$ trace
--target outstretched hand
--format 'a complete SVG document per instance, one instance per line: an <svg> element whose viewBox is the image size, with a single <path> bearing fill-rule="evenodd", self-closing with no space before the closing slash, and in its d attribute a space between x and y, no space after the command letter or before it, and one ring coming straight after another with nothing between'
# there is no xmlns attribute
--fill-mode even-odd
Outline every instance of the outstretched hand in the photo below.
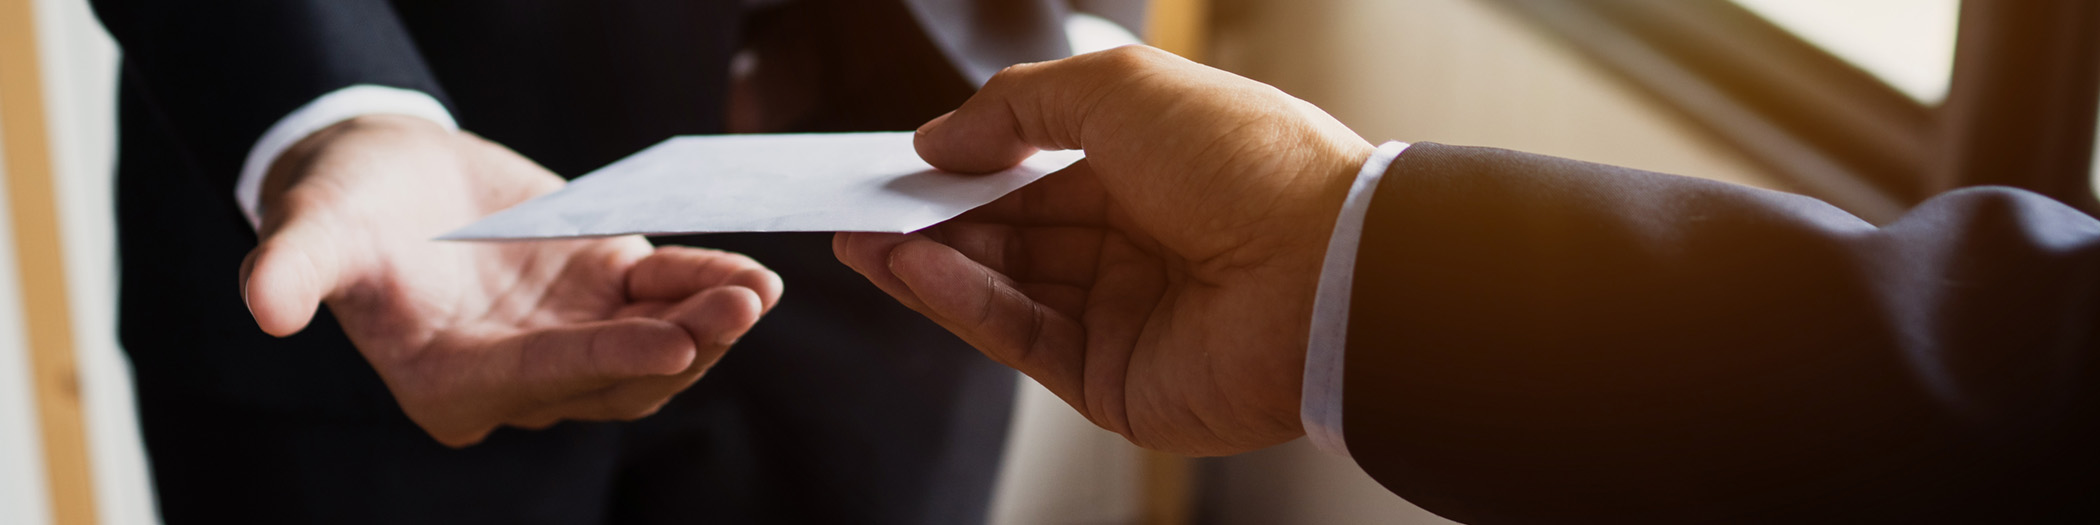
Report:
<svg viewBox="0 0 2100 525"><path fill-rule="evenodd" d="M915 142L921 157L942 170L981 173L1008 168L1040 149L1084 149L1087 159L956 220L911 235L846 233L834 238L837 256L900 301L951 330L992 358L1028 374L1098 425L1147 448L1199 455L1229 454L1273 445L1304 434L1298 417L1299 392L1316 283L1330 232L1353 177L1375 148L1316 107L1261 84L1145 47L1133 46L1061 60L1008 68L956 111L922 126Z"/></svg>
<svg viewBox="0 0 2100 525"><path fill-rule="evenodd" d="M541 428L563 420L616 420L645 417L700 377L779 297L783 285L776 275L743 255L683 247L655 248L639 237L520 243L462 243L430 240L448 229L562 186L561 178L506 148L467 133L452 133L419 118L377 116L355 119L314 134L282 156L264 182L261 241L241 268L243 294L260 328L280 337L301 331L324 302L355 345L380 374L408 416L444 445L463 446L478 442L500 425Z"/></svg>

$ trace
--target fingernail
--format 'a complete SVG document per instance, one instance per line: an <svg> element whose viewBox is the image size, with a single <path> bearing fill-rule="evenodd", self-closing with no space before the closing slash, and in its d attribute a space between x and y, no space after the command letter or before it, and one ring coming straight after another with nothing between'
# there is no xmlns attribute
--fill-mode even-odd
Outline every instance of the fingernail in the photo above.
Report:
<svg viewBox="0 0 2100 525"><path fill-rule="evenodd" d="M756 292L740 286L725 286L705 293L714 295L706 300L710 303L706 308L713 312L713 316L718 317L734 313L739 316L748 308L762 303L758 298ZM758 319L753 319L748 322L739 322L735 325L724 326L729 329L719 331L715 344L727 347L734 344L751 329ZM743 290L738 294L736 290Z"/></svg>
<svg viewBox="0 0 2100 525"><path fill-rule="evenodd" d="M952 110L927 122L921 126L916 131L916 135L923 135L928 133L933 129L938 127L955 114Z"/></svg>

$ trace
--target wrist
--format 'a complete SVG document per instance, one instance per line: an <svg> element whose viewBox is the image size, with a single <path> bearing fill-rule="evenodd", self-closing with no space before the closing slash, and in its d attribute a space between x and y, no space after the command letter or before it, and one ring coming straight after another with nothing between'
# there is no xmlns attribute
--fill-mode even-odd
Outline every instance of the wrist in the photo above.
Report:
<svg viewBox="0 0 2100 525"><path fill-rule="evenodd" d="M1374 149L1352 176L1338 215L1333 221L1324 260L1320 270L1312 315L1308 318L1313 328L1307 341L1300 406L1301 423L1310 439L1321 450L1344 457L1350 456L1343 440L1341 412L1343 355L1347 339L1348 321L1355 269L1355 260L1361 243L1365 218L1374 192L1399 155L1409 147L1407 143L1389 142Z"/></svg>
<svg viewBox="0 0 2100 525"><path fill-rule="evenodd" d="M1352 135L1332 142L1316 158L1305 182L1307 188L1299 197L1302 207L1300 211L1292 214L1297 222L1291 234L1290 258L1301 262L1294 271L1302 273L1308 296L1321 269L1328 247L1351 191L1365 164L1376 151L1377 147Z"/></svg>
<svg viewBox="0 0 2100 525"><path fill-rule="evenodd" d="M1309 239L1319 246L1315 250L1324 252L1327 240L1331 237L1353 187L1367 163L1377 150L1377 146L1351 135L1344 143L1334 146L1334 153L1324 156L1330 161L1321 174L1310 223L1307 228L1310 233Z"/></svg>
<svg viewBox="0 0 2100 525"><path fill-rule="evenodd" d="M375 135L392 135L406 137L433 137L450 134L450 130L438 123L419 117L382 114L375 114L349 118L320 129L308 135L287 148L270 167L264 181L267 189L269 181L284 171L295 171L330 149L349 143L351 138Z"/></svg>
<svg viewBox="0 0 2100 525"><path fill-rule="evenodd" d="M362 115L401 115L425 118L449 130L457 127L448 110L436 99L420 91L368 84L359 84L341 88L318 97L281 118L256 139L242 165L234 187L234 200L248 222L259 231L262 226L262 186L267 174L285 152L296 143L309 138L322 129Z"/></svg>
<svg viewBox="0 0 2100 525"><path fill-rule="evenodd" d="M265 231L284 214L278 212L286 194L293 192L332 154L348 148L367 147L376 138L383 138L380 142L407 141L412 144L420 141L441 140L452 133L451 128L423 117L385 114L375 114L349 118L315 131L284 149L266 169L262 178L258 197L260 230Z"/></svg>
<svg viewBox="0 0 2100 525"><path fill-rule="evenodd" d="M1377 152L1377 147L1351 134L1326 144L1310 164L1314 168L1305 174L1308 194L1300 194L1299 199L1304 207L1295 216L1301 221L1290 236L1289 252L1281 260L1291 261L1286 274L1280 276L1286 284L1285 293L1294 299L1283 310L1292 333L1287 370L1292 380L1288 396L1293 428L1300 433L1306 432L1301 412L1304 374L1309 348L1305 343L1316 329L1315 314L1319 307L1319 295L1332 240L1348 200L1365 164Z"/></svg>

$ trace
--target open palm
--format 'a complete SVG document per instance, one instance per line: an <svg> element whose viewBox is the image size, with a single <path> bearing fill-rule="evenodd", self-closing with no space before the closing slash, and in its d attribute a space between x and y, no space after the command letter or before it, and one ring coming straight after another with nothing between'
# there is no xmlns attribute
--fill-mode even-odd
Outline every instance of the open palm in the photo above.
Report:
<svg viewBox="0 0 2100 525"><path fill-rule="evenodd" d="M655 248L639 237L516 243L462 243L430 240L452 228L561 186L561 178L507 149L466 133L451 133L418 119L367 116L315 134L282 157L264 183L262 240L243 267L244 294L260 327L281 337L302 330L322 302L328 305L358 349L381 375L409 417L444 444L461 446L477 442L498 426L542 427L566 419L631 419L647 415L698 378L777 300L782 288L777 276L744 256L695 248Z"/></svg>

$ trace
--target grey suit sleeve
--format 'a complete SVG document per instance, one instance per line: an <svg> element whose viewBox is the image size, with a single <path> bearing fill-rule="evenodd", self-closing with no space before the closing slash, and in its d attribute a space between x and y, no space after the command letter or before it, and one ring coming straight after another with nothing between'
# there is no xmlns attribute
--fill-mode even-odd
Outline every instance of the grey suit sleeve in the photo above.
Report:
<svg viewBox="0 0 2100 525"><path fill-rule="evenodd" d="M1417 144L1393 164L1372 201L1355 275L1346 363L1345 426L1350 452L1376 479L1415 504L1468 523L1729 520L1766 521L1987 521L2094 517L2096 409L2100 409L2095 330L2100 326L2100 221L2044 197L2004 188L1966 189L1934 198L1892 224L1877 227L1809 197L1492 149Z"/></svg>

